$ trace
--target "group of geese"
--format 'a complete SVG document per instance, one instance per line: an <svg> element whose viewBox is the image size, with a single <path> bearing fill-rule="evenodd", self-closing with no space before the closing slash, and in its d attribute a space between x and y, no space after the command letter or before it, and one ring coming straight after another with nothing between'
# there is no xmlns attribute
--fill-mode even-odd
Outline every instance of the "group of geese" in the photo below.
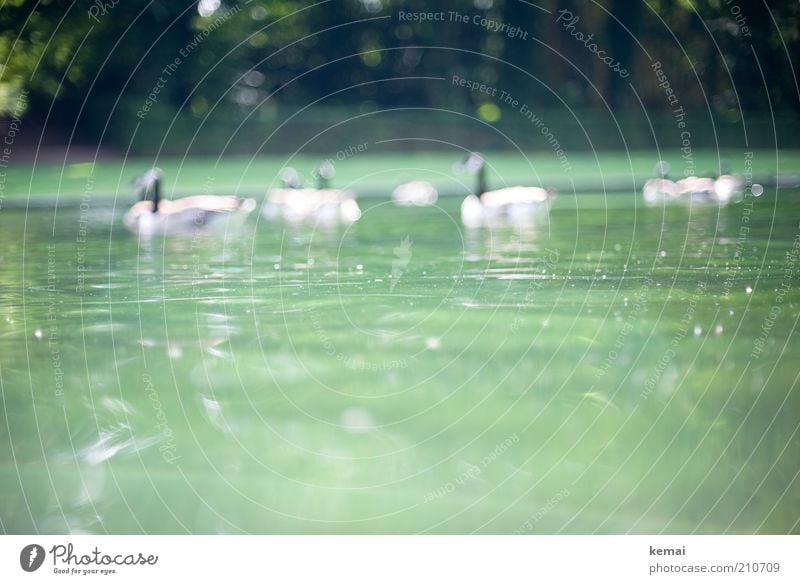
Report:
<svg viewBox="0 0 800 584"><path fill-rule="evenodd" d="M649 180L643 185L643 197L646 204L653 206L680 200L698 203L714 203L723 207L733 201L743 193L744 182L741 177L731 174L727 167L727 163L723 162L720 175L717 179L706 177L691 176L675 181L669 179L669 164L660 160L656 165L655 170L657 177Z"/></svg>
<svg viewBox="0 0 800 584"><path fill-rule="evenodd" d="M254 199L231 196L200 195L171 200L161 198L162 170L153 167L133 182L139 191L139 200L125 215L123 221L128 229L140 235L150 235L191 232L227 223L235 217L241 220L258 206ZM325 161L316 170L317 188L303 187L297 171L286 167L281 174L282 186L268 189L262 208L262 214L266 219L293 222L308 220L325 223L351 223L361 218L361 210L352 191L329 186L334 174L333 165ZM471 153L459 167L476 176L476 189L462 202L461 213L463 222L468 227L478 227L499 220L508 219L512 220L539 215L548 210L556 191L539 187L517 186L488 191L485 159L479 153ZM427 181L411 181L398 186L392 193L392 200L399 206L431 206L438 200L437 189Z"/></svg>
<svg viewBox="0 0 800 584"><path fill-rule="evenodd" d="M136 180L140 200L124 215L124 225L138 235L150 235L191 232L229 223L233 219L241 221L257 207L255 199L232 196L200 195L171 200L161 198L162 171L154 167ZM284 169L281 175L282 186L268 189L262 208L265 219L293 222L309 220L326 223L351 223L361 218L361 210L351 190L330 187L334 172L333 164L325 161L316 170L317 188L304 187L297 172L290 168ZM518 223L546 217L557 191L540 187L517 186L488 190L486 161L480 153L470 153L458 167L475 176L476 184L473 192L461 204L461 220L467 228L476 228L501 222ZM687 198L696 201L705 201L726 205L742 190L742 179L725 172L716 179L695 177L674 181L668 178L669 169L667 163L659 162L656 166L657 177L646 182L643 188L645 204L654 205ZM434 186L424 181L413 181L399 185L392 194L393 202L400 206L429 206L437 202L438 194Z"/></svg>

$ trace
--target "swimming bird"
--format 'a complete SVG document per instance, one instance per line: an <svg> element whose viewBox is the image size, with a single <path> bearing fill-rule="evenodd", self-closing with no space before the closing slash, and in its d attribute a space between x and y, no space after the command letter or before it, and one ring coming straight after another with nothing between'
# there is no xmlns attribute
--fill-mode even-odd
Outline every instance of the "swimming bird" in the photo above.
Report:
<svg viewBox="0 0 800 584"><path fill-rule="evenodd" d="M645 203L650 206L661 204L678 198L679 192L677 184L673 181L669 179L669 164L664 161L659 161L655 167L655 173L658 178L654 178L645 182L642 192Z"/></svg>
<svg viewBox="0 0 800 584"><path fill-rule="evenodd" d="M283 207L289 200L302 191L302 182L299 175L295 169L290 167L286 167L280 172L281 187L275 187L268 190L266 202L262 212L268 218L278 217Z"/></svg>
<svg viewBox="0 0 800 584"><path fill-rule="evenodd" d="M302 187L298 174L291 168L284 169L281 177L284 187L269 189L262 212L267 219L284 219L290 221L299 221L311 219L324 223L333 223L337 222L352 223L360 218L361 212L352 192L346 189L330 188L330 182L335 173L333 165L328 161L324 161L315 171L318 181L318 188Z"/></svg>
<svg viewBox="0 0 800 584"><path fill-rule="evenodd" d="M430 183L426 181L410 181L402 184L396 187L392 194L392 199L395 204L402 206L425 206L434 204L438 198L438 193L435 187Z"/></svg>
<svg viewBox="0 0 800 584"><path fill-rule="evenodd" d="M140 235L151 235L175 233L188 233L198 229L207 230L213 226L221 225L233 217L243 218L256 207L255 199L226 196L201 195L172 200L161 198L161 183L163 172L158 168L154 167L136 179L134 183L140 190L140 201L134 204L124 216L123 221L127 228Z"/></svg>
<svg viewBox="0 0 800 584"><path fill-rule="evenodd" d="M517 186L491 190L487 189L485 158L479 153L471 153L462 167L476 175L476 188L474 193L467 196L462 203L461 208L462 221L466 227L477 227L489 223L506 220L512 223L524 223L547 214L551 201L556 195L556 190L539 187Z"/></svg>
<svg viewBox="0 0 800 584"><path fill-rule="evenodd" d="M714 182L714 194L717 201L720 205L724 205L736 198L742 195L744 187L744 181L741 176L735 175L731 173L729 163L725 160L721 161L720 176Z"/></svg>
<svg viewBox="0 0 800 584"><path fill-rule="evenodd" d="M707 177L703 177L689 176L676 182L680 196L687 198L692 202L696 202L703 203L715 200L714 191L714 187L715 183L714 179Z"/></svg>

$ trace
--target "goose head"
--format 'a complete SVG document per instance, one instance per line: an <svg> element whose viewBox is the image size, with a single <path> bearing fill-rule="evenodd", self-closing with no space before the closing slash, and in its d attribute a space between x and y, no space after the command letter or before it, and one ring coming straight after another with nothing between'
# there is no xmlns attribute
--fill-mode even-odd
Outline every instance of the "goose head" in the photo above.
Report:
<svg viewBox="0 0 800 584"><path fill-rule="evenodd" d="M479 152L470 152L460 165L460 169L463 171L476 176L476 184L475 195L480 196L487 191L486 176L486 167L484 158Z"/></svg>
<svg viewBox="0 0 800 584"><path fill-rule="evenodd" d="M660 179L668 179L670 171L670 166L668 162L661 160L655 164L654 171L655 176Z"/></svg>
<svg viewBox="0 0 800 584"><path fill-rule="evenodd" d="M154 167L134 180L134 184L139 190L139 199L142 201L152 201L152 213L157 212L160 200L160 186L162 175L161 169Z"/></svg>
<svg viewBox="0 0 800 584"><path fill-rule="evenodd" d="M280 177L283 184L284 188L297 189L301 187L301 182L299 174L294 168L289 167L285 167L281 172Z"/></svg>
<svg viewBox="0 0 800 584"><path fill-rule="evenodd" d="M318 183L318 189L326 189L330 187L330 181L335 175L335 170L334 166L330 160L325 160L317 167L316 172Z"/></svg>

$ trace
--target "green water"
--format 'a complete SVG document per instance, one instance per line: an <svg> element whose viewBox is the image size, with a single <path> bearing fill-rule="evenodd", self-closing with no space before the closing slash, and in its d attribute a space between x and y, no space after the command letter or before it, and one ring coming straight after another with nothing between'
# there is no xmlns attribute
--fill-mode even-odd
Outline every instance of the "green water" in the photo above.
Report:
<svg viewBox="0 0 800 584"><path fill-rule="evenodd" d="M0 529L8 533L473 533L743 533L796 533L800 514L800 403L797 326L800 217L799 193L783 191L722 209L697 206L647 210L635 195L560 196L543 225L468 232L459 223L457 198L442 199L438 207L401 209L378 199L363 202L363 219L349 227L271 225L253 215L238 233L136 241L109 207L0 211Z"/></svg>
<svg viewBox="0 0 800 584"><path fill-rule="evenodd" d="M116 192L119 204L129 204L133 199L130 180L156 164L164 170L166 194L191 195L199 191L223 194L235 193L261 197L268 186L277 184L283 166L295 167L306 184L315 183L313 172L324 156L301 153L295 156L217 157L160 157L156 159L129 158L56 164L16 163L0 176L0 204L30 198L35 203L42 200L75 202L88 193L93 201L113 198ZM571 152L566 168L555 156L532 152L517 156L502 152L484 152L489 165L489 184L494 187L528 184L555 187L565 192L598 190L611 191L635 188L654 175L655 154L651 151L621 153L615 151ZM443 152L407 153L387 152L383 143L363 142L366 152L345 156L347 149L329 155L336 168L334 184L352 189L360 196L388 195L398 183L420 178L432 182L442 193L451 194L463 192L463 183L472 188L475 180L452 169L466 153ZM777 175L792 175L800 166L800 150L756 150L749 153L700 149L693 152L693 172L703 176L715 176L724 160L729 164L732 172L743 174L752 172L754 182L772 183ZM671 164L674 179L685 175L686 163L679 150L664 150L656 154Z"/></svg>

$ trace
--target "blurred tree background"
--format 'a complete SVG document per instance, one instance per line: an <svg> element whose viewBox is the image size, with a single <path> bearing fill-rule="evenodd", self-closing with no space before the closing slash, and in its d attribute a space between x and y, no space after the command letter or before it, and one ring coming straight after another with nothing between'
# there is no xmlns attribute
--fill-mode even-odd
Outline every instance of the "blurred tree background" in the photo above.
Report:
<svg viewBox="0 0 800 584"><path fill-rule="evenodd" d="M479 148L509 148L500 131L535 148L530 125L521 125L519 110L497 99L501 89L542 116L564 148L643 148L680 145L674 114L651 64L659 61L680 104L688 113L694 147L723 144L747 147L798 146L799 93L793 64L800 41L800 2L777 0L762 4L732 0L602 0L594 1L452 0L440 3L421 0L330 0L312 4L290 0L115 1L7 0L0 9L0 106L4 117L23 116L27 128L45 129L45 143L98 146L112 153L249 153L292 150L329 151L341 145L343 135L369 134L371 139L427 135L417 148L436 148L434 140L475 142ZM593 34L595 43L631 72L627 79L618 75L556 21L562 9L578 17L573 30ZM469 22L405 22L398 13L435 11L467 14ZM521 28L528 38L515 38L472 22L474 17ZM498 88L498 96L469 90L451 83L453 74ZM475 131L487 123L499 132Z"/></svg>

